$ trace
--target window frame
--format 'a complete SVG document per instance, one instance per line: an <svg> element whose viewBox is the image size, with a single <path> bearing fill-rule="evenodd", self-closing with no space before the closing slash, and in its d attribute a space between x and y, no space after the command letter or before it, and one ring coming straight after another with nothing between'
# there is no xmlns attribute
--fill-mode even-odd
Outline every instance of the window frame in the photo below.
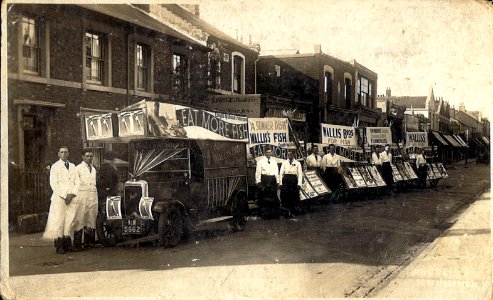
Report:
<svg viewBox="0 0 493 300"><path fill-rule="evenodd" d="M171 67L172 67L171 85L174 92L188 92L190 87L190 71L189 56L185 54L178 52L173 52L172 55ZM175 57L185 58L185 67L180 67L179 70L185 70L185 74L177 74L177 66L175 65L176 61ZM180 78L180 83L178 86L177 81ZM179 76L179 78L176 77Z"/></svg>
<svg viewBox="0 0 493 300"><path fill-rule="evenodd" d="M246 61L245 57L242 53L238 52L233 52L232 54L231 65L231 92L234 94L245 94L245 69ZM241 66L240 74L237 74L235 68L236 62L236 58L241 59L241 63L240 68ZM240 77L239 78L239 88L235 90L235 74Z"/></svg>
<svg viewBox="0 0 493 300"><path fill-rule="evenodd" d="M42 53L41 32L41 18L30 15L25 14L20 16L21 20L20 25L21 52L20 50L21 56L20 60L22 60L20 67L20 71L25 74L41 76L41 57ZM24 25L26 24L25 20L34 22L34 32L36 43L34 44L26 45L25 38L23 33L25 28ZM28 46L29 51L32 56L33 49L37 57L35 63L36 70L26 69L26 66L30 66L33 65L27 62L28 58L24 55Z"/></svg>
<svg viewBox="0 0 493 300"><path fill-rule="evenodd" d="M140 42L136 42L135 45L135 89L141 91L149 91L152 79L151 76L151 72L152 62L151 64L152 56L152 50L150 46L144 43ZM142 59L143 65L139 65L139 46L142 51ZM142 85L140 85L139 80L142 75L143 81Z"/></svg>
<svg viewBox="0 0 493 300"><path fill-rule="evenodd" d="M108 59L107 52L108 45L108 41L105 34L100 32L87 29L84 32L84 43L83 48L85 60L84 69L84 78L85 82L90 84L105 85L106 81L107 81L106 76L110 74L108 74L109 70L107 70ZM87 41L88 35L95 36L99 36L100 53L100 57L91 56L87 53L88 47ZM96 58L100 66L100 80L93 80L98 77L92 77L92 59ZM87 68L88 61L91 61L91 67ZM90 40L93 41L93 39Z"/></svg>

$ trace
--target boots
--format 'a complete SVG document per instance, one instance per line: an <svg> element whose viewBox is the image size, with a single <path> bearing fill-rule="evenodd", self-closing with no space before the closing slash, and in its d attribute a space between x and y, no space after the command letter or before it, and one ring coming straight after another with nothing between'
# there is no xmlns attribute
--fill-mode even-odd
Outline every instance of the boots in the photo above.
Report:
<svg viewBox="0 0 493 300"><path fill-rule="evenodd" d="M64 250L63 243L63 237L59 237L54 239L54 245L56 249L56 253L59 254L65 254L66 251Z"/></svg>
<svg viewBox="0 0 493 300"><path fill-rule="evenodd" d="M95 243L95 230L91 228L85 227L84 234L84 245L86 248L90 247L94 247Z"/></svg>
<svg viewBox="0 0 493 300"><path fill-rule="evenodd" d="M71 251L71 240L70 236L64 236L60 239L62 239L62 246L64 251L66 252Z"/></svg>
<svg viewBox="0 0 493 300"><path fill-rule="evenodd" d="M83 235L82 229L78 231L75 231L74 233L74 237L73 246L72 250L76 252L81 251L83 250L82 245L82 233Z"/></svg>

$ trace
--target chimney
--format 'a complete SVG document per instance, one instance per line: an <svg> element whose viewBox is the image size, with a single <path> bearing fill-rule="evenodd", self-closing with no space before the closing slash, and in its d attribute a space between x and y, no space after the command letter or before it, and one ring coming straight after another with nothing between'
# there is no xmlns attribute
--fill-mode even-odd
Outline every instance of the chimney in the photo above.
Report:
<svg viewBox="0 0 493 300"><path fill-rule="evenodd" d="M391 89L388 87L386 90L386 97L391 97Z"/></svg>
<svg viewBox="0 0 493 300"><path fill-rule="evenodd" d="M315 44L314 49L314 53L320 54L322 53L321 44Z"/></svg>
<svg viewBox="0 0 493 300"><path fill-rule="evenodd" d="M200 14L199 5L191 4L182 4L181 6L187 10L195 15L195 16L200 17Z"/></svg>
<svg viewBox="0 0 493 300"><path fill-rule="evenodd" d="M465 109L465 106L463 102L461 102L459 106L459 111L463 112L467 111Z"/></svg>
<svg viewBox="0 0 493 300"><path fill-rule="evenodd" d="M249 45L253 44L252 43L251 33L250 35L249 33Z"/></svg>

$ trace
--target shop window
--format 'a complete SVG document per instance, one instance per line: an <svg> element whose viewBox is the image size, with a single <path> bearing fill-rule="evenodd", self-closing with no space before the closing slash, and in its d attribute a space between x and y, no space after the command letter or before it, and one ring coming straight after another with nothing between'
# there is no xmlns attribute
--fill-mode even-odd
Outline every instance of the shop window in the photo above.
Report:
<svg viewBox="0 0 493 300"><path fill-rule="evenodd" d="M372 106L371 91L371 84L367 78L361 77L362 78L358 79L357 88L358 101L361 105L370 107Z"/></svg>
<svg viewBox="0 0 493 300"><path fill-rule="evenodd" d="M104 41L104 36L101 34L86 32L85 36L86 58L86 80L93 83L103 84L105 62L104 61L104 49L103 45Z"/></svg>
<svg viewBox="0 0 493 300"><path fill-rule="evenodd" d="M327 105L331 105L333 104L332 99L332 77L332 73L328 72L325 72L324 75L324 92L326 96L327 101Z"/></svg>
<svg viewBox="0 0 493 300"><path fill-rule="evenodd" d="M136 77L137 75L136 81L137 89L142 90L148 90L149 88L150 57L150 51L149 47L143 44L136 44Z"/></svg>
<svg viewBox="0 0 493 300"><path fill-rule="evenodd" d="M245 58L241 53L233 52L232 67L232 92L239 94L244 94L245 92Z"/></svg>
<svg viewBox="0 0 493 300"><path fill-rule="evenodd" d="M211 88L215 89L219 89L221 84L221 57L219 51L219 50L214 49L213 51L209 52L208 57L208 74L207 72L208 80L208 87Z"/></svg>
<svg viewBox="0 0 493 300"><path fill-rule="evenodd" d="M344 83L344 95L346 104L346 108L351 108L351 79L347 78L345 78Z"/></svg>
<svg viewBox="0 0 493 300"><path fill-rule="evenodd" d="M185 92L188 88L189 71L188 66L188 61L187 56L175 53L173 55L172 69L173 67L173 89L178 92Z"/></svg>
<svg viewBox="0 0 493 300"><path fill-rule="evenodd" d="M23 71L26 73L40 74L40 33L40 23L37 19L29 17L22 17L22 22L21 24L23 37L22 38L22 49Z"/></svg>

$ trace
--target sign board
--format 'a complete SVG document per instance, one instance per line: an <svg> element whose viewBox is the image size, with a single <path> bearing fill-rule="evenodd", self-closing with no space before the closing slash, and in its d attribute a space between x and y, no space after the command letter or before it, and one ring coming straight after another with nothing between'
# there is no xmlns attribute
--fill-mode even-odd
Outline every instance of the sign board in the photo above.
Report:
<svg viewBox="0 0 493 300"><path fill-rule="evenodd" d="M147 136L175 138L185 138L205 140L248 142L248 126L247 117L240 116L226 113L213 112L201 109L197 109L184 106L154 101L146 101L145 106L147 114Z"/></svg>
<svg viewBox="0 0 493 300"><path fill-rule="evenodd" d="M436 179L436 177L430 164L427 164L428 167L427 170L428 177L427 178L428 180L432 179Z"/></svg>
<svg viewBox="0 0 493 300"><path fill-rule="evenodd" d="M145 109L141 108L136 110L121 112L117 113L118 121L119 135L120 137L137 136L141 136L145 135Z"/></svg>
<svg viewBox="0 0 493 300"><path fill-rule="evenodd" d="M217 110L231 114L240 115L244 115L250 118L260 118L261 99L260 95L252 94L250 95L215 95L210 99L208 101L208 106L212 109Z"/></svg>
<svg viewBox="0 0 493 300"><path fill-rule="evenodd" d="M393 175L394 182L402 181L404 180L402 176L399 172L397 168L394 164L391 164L392 171Z"/></svg>
<svg viewBox="0 0 493 300"><path fill-rule="evenodd" d="M367 166L368 170L375 181L378 187L386 186L386 184L376 166Z"/></svg>
<svg viewBox="0 0 493 300"><path fill-rule="evenodd" d="M442 174L435 163L432 163L430 164L433 172L435 176L435 178L441 178L443 177Z"/></svg>
<svg viewBox="0 0 493 300"><path fill-rule="evenodd" d="M305 171L303 174L303 183L300 192L300 200L304 200L317 197L326 194L331 193L330 189L326 186L322 179L319 176L316 171Z"/></svg>
<svg viewBox="0 0 493 300"><path fill-rule="evenodd" d="M412 179L410 175L411 174L408 174L407 170L403 164L401 163L396 163L395 165L397 169L401 175L403 179L404 180L408 180Z"/></svg>
<svg viewBox="0 0 493 300"><path fill-rule="evenodd" d="M351 189L358 188L358 185L355 180L354 180L348 167L343 167L343 171L342 174L344 181L346 184L347 188Z"/></svg>
<svg viewBox="0 0 493 300"><path fill-rule="evenodd" d="M108 138L112 138L114 135L113 130L112 117L112 113L102 113L104 114L86 115L84 117L86 140L89 141Z"/></svg>
<svg viewBox="0 0 493 300"><path fill-rule="evenodd" d="M350 173L352 177L358 188L367 187L367 185L363 177L356 166L354 167L348 167Z"/></svg>
<svg viewBox="0 0 493 300"><path fill-rule="evenodd" d="M273 117L284 118L288 115L292 121L295 121L306 122L306 113L300 112L296 110L294 112L293 110L287 111L286 109L278 108L270 108L265 112L265 117Z"/></svg>
<svg viewBox="0 0 493 300"><path fill-rule="evenodd" d="M289 126L287 118L249 118L248 121L249 138L248 151L257 160L264 155L266 147L270 146L273 150L273 156L277 162L281 162L287 158L287 144L290 142L289 137Z"/></svg>
<svg viewBox="0 0 493 300"><path fill-rule="evenodd" d="M417 147L424 148L428 147L429 143L428 140L428 136L427 132L406 132L406 142L405 146L406 148L411 147Z"/></svg>
<svg viewBox="0 0 493 300"><path fill-rule="evenodd" d="M439 163L438 162L437 167L442 176L442 178L447 178L449 177L448 173L445 168L443 164L444 163Z"/></svg>
<svg viewBox="0 0 493 300"><path fill-rule="evenodd" d="M358 169L368 188L369 187L375 187L379 186L377 184L371 175L367 167L365 166L359 166Z"/></svg>
<svg viewBox="0 0 493 300"><path fill-rule="evenodd" d="M356 132L354 127L334 125L330 124L326 124L322 123L321 126L321 132L322 138L321 140L323 144L332 144L342 146L357 146Z"/></svg>
<svg viewBox="0 0 493 300"><path fill-rule="evenodd" d="M362 148L355 146L335 146L335 154L341 156L341 161L346 162L366 162L368 159L367 154L363 152ZM311 149L314 145L318 146L319 154L323 157L324 153L329 153L329 144L313 143L307 143L307 149Z"/></svg>
<svg viewBox="0 0 493 300"><path fill-rule="evenodd" d="M392 144L392 136L390 127L367 127L366 130L366 136L367 144L370 145L381 145Z"/></svg>
<svg viewBox="0 0 493 300"><path fill-rule="evenodd" d="M407 172L411 179L417 179L418 177L416 173L409 162L408 163L407 161L403 163L404 166Z"/></svg>

